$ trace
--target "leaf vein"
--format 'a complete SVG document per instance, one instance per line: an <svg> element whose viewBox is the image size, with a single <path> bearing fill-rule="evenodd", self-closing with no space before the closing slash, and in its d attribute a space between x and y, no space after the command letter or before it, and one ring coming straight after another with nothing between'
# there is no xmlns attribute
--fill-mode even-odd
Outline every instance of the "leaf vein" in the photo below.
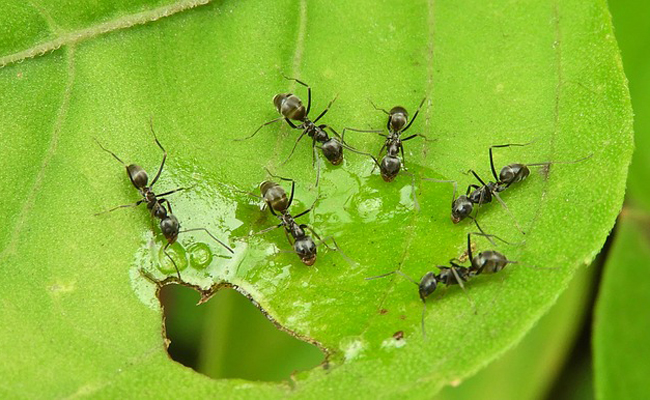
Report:
<svg viewBox="0 0 650 400"><path fill-rule="evenodd" d="M186 10L210 3L212 0L183 0L176 3L137 13L131 14L86 28L62 34L55 39L37 44L27 49L0 57L0 68L32 58L37 57L56 50L64 46L71 45L90 39L103 34L158 20ZM52 19L45 18L49 25ZM34 6L42 13L40 7Z"/></svg>

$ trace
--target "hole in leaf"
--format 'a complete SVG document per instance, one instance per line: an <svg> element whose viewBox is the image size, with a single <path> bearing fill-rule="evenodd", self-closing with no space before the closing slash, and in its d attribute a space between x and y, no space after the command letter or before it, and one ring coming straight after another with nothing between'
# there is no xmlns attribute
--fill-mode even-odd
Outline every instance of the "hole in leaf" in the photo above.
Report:
<svg viewBox="0 0 650 400"><path fill-rule="evenodd" d="M178 362L212 378L236 378L261 381L278 381L289 380L292 373L313 368L321 364L326 357L318 347L298 339L278 329L244 296L233 289L220 289L204 304L196 306L201 296L196 290L180 285L165 285L160 292L160 298L164 309L167 338L171 341L168 350L170 357Z"/></svg>

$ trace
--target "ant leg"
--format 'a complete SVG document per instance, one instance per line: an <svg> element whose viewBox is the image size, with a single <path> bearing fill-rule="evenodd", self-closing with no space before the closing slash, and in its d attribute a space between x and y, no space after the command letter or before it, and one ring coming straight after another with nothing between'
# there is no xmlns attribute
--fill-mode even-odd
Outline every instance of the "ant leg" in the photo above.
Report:
<svg viewBox="0 0 650 400"><path fill-rule="evenodd" d="M424 342L425 341L427 341L427 338L425 329L425 325L424 320L425 322L426 307L426 303L423 299L423 308L421 320L421 325L423 337Z"/></svg>
<svg viewBox="0 0 650 400"><path fill-rule="evenodd" d="M508 214L514 222L518 230L524 235L526 234L521 227L518 222L518 221L512 213L496 191L492 192L494 196L504 208Z"/></svg>
<svg viewBox="0 0 650 400"><path fill-rule="evenodd" d="M476 179L480 182L482 186L488 186L485 183L478 175L474 170L471 169L467 172L473 174ZM472 186L471 184L470 186Z"/></svg>
<svg viewBox="0 0 650 400"><path fill-rule="evenodd" d="M177 265L173 259L167 251L167 249L170 245L169 241L164 247L163 249L163 253L167 256L170 261L171 261L175 268L177 273L178 279L182 281L181 275Z"/></svg>
<svg viewBox="0 0 650 400"><path fill-rule="evenodd" d="M114 211L118 209L125 208L136 207L144 202L144 200L140 200L135 203L117 206L111 209L97 213L94 214L94 216L97 216Z"/></svg>
<svg viewBox="0 0 650 400"><path fill-rule="evenodd" d="M307 84L297 79L288 77L286 75L282 74L282 75L285 79L294 81L301 85L306 87L308 91L308 102L306 111L306 115L308 115L310 111L311 105L311 87Z"/></svg>
<svg viewBox="0 0 650 400"><path fill-rule="evenodd" d="M293 154L300 140L305 136L306 132L307 131L303 131L295 142L293 147L289 155L285 161L280 164L283 165L287 163Z"/></svg>
<svg viewBox="0 0 650 400"><path fill-rule="evenodd" d="M153 117L151 117L149 123L150 121L150 130L154 138L156 143L158 146L163 152L163 158L160 166L157 173L152 181L150 185L152 188L159 178L164 166L167 157L167 153L166 151L159 141L155 133L153 126Z"/></svg>
<svg viewBox="0 0 650 400"><path fill-rule="evenodd" d="M155 284L160 289L163 285L164 286L161 281L155 279L152 274L144 270L144 268L139 268L139 271L140 275L151 283Z"/></svg>
<svg viewBox="0 0 650 400"><path fill-rule="evenodd" d="M513 245L514 244L503 239L496 235L491 234L487 234L482 231L480 233L478 232L472 232L468 233L468 242L469 240L469 236L472 235L482 236L487 238L493 244L495 243L490 240L490 238L495 238L504 243L509 245Z"/></svg>
<svg viewBox="0 0 650 400"><path fill-rule="evenodd" d="M581 162L593 157L593 153L589 155L580 159L573 161L553 161L540 163L526 164L526 165L530 167L533 166L544 166L552 164L572 164Z"/></svg>
<svg viewBox="0 0 650 400"><path fill-rule="evenodd" d="M419 282L418 282L409 276L405 274L399 270L395 270L381 275L365 278L365 280L372 280L385 277L394 274L398 274L402 276L408 280L409 281L419 286Z"/></svg>
<svg viewBox="0 0 650 400"><path fill-rule="evenodd" d="M373 161L375 165L375 167L380 166L379 162L377 160L372 154L360 151L344 143L342 143L343 147L352 152L357 154L364 155L370 157Z"/></svg>
<svg viewBox="0 0 650 400"><path fill-rule="evenodd" d="M319 241L319 243L326 247L330 251L336 251L351 265L356 265L356 263L345 254L338 245L334 237L330 236L323 239L315 232L313 228L312 228L307 225L303 224L301 228L309 230ZM325 241L325 239L329 239L333 241L332 242L335 248L331 248Z"/></svg>
<svg viewBox="0 0 650 400"><path fill-rule="evenodd" d="M384 143L380 149L380 150L376 158L374 159L376 160L380 159L383 151L387 148L386 143ZM375 168L378 167L379 167L381 171L381 164L378 162L374 163L376 164L373 168L371 172L374 172Z"/></svg>
<svg viewBox="0 0 650 400"><path fill-rule="evenodd" d="M489 242L493 245L496 246L496 243L490 238L495 235L492 235L486 234L482 228L480 226L476 218L477 217L468 216L469 218L473 220L477 228L480 232L481 235L486 237Z"/></svg>
<svg viewBox="0 0 650 400"><path fill-rule="evenodd" d="M250 139L256 135L263 127L274 123L282 120L285 117L279 117L267 122L266 122L261 125L249 136L244 138L234 139L232 140L235 141L241 141Z"/></svg>
<svg viewBox="0 0 650 400"><path fill-rule="evenodd" d="M410 136L409 136L400 140L403 142L412 139L416 137L421 137L427 142L431 142L436 140L434 139L435 140L428 139L428 137L422 134L414 134Z"/></svg>
<svg viewBox="0 0 650 400"><path fill-rule="evenodd" d="M413 198L413 202L414 210L418 212L420 211L420 207L419 203L417 199L415 181L415 174L408 172L404 166L404 169L403 174L411 176L411 190Z"/></svg>
<svg viewBox="0 0 650 400"><path fill-rule="evenodd" d="M188 229L181 231L178 232L181 233L185 233L195 231L203 231L205 232L212 238L221 245L232 254L234 254L234 251L227 245L217 238L209 231L205 228L191 228L193 229Z"/></svg>
<svg viewBox="0 0 650 400"><path fill-rule="evenodd" d="M281 227L284 225L281 223L279 224L255 233L246 236L244 237L248 237L256 235L260 235L268 232ZM269 207L272 211L272 207L269 206Z"/></svg>
<svg viewBox="0 0 650 400"><path fill-rule="evenodd" d="M314 163L315 164L317 171L315 184L314 188L318 188L320 175L320 168L321 168L320 164L320 159L317 155L316 148L317 148L315 139L314 141L313 139L312 152L312 167L314 167Z"/></svg>
<svg viewBox="0 0 650 400"><path fill-rule="evenodd" d="M451 266L453 267L450 268L456 280L463 291L467 297L474 310L474 314L478 314L477 310L476 305L472 299L469 295L462 282L462 280L458 274L455 267Z"/></svg>
<svg viewBox="0 0 650 400"><path fill-rule="evenodd" d="M98 145L99 145L101 149L109 153L110 154L118 161L123 165L126 167L126 165L116 154L111 151L107 149L95 138L93 138Z"/></svg>
<svg viewBox="0 0 650 400"><path fill-rule="evenodd" d="M384 133L386 131L382 130L364 130L355 128L351 128L347 127L345 129L344 127L344 132L347 130L356 132L367 133L378 133L379 135L380 136L385 137L389 136Z"/></svg>
<svg viewBox="0 0 650 400"><path fill-rule="evenodd" d="M330 108L337 99L338 97L338 93L328 104L326 108L319 114L313 122L316 123L320 119L328 112Z"/></svg>
<svg viewBox="0 0 650 400"><path fill-rule="evenodd" d="M316 204L319 199L318 196L316 199L309 208L301 212L293 217L294 219L294 220L312 211Z"/></svg>
<svg viewBox="0 0 650 400"><path fill-rule="evenodd" d="M181 187L164 193L157 195L157 197L161 197L169 195L174 193L192 188L193 186L189 187Z"/></svg>
<svg viewBox="0 0 650 400"><path fill-rule="evenodd" d="M384 112L386 115L390 115L390 113L384 109L379 107L370 99L368 99L368 100L375 109L376 110Z"/></svg>
<svg viewBox="0 0 650 400"><path fill-rule="evenodd" d="M421 102L413 116L413 117L409 122L405 128L401 130L402 133L409 129L410 127L417 117L426 99L426 97L424 97Z"/></svg>
<svg viewBox="0 0 650 400"><path fill-rule="evenodd" d="M285 118L285 120L291 128L295 129L299 129L299 127L293 123L290 119L285 117L284 120Z"/></svg>
<svg viewBox="0 0 650 400"><path fill-rule="evenodd" d="M264 167L265 171L271 176L275 178L277 178L286 181L290 182L294 182L294 180L293 179L280 176L276 175L271 172L270 171L267 167Z"/></svg>

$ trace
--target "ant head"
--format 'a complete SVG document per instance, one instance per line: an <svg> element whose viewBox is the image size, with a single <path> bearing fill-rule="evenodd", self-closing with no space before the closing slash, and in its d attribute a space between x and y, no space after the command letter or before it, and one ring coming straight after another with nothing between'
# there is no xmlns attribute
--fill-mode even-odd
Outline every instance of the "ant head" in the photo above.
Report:
<svg viewBox="0 0 650 400"><path fill-rule="evenodd" d="M471 260L472 268L481 273L496 273L502 270L509 263L510 263L504 255L495 251L485 251L480 253Z"/></svg>
<svg viewBox="0 0 650 400"><path fill-rule="evenodd" d="M316 260L317 252L317 248L313 240L308 236L303 237L303 238L296 240L293 246L295 251L305 265L310 266L314 264Z"/></svg>
<svg viewBox="0 0 650 400"><path fill-rule="evenodd" d="M285 117L293 120L300 121L304 121L306 117L306 110L300 98L290 93L286 93L284 94L278 94L273 98L273 102L278 112Z"/></svg>
<svg viewBox="0 0 650 400"><path fill-rule="evenodd" d="M148 176L146 172L143 168L135 164L131 164L126 167L130 178L133 184L136 188L141 189L146 187L148 183Z"/></svg>
<svg viewBox="0 0 650 400"><path fill-rule="evenodd" d="M401 167L401 163L400 159L396 156L386 155L382 160L380 164L380 169L381 175L385 182L392 182L399 172Z"/></svg>
<svg viewBox="0 0 650 400"><path fill-rule="evenodd" d="M176 240L179 233L180 228L180 224L177 218L172 214L167 214L167 217L161 220L160 225L161 230L163 234L167 240L169 244L173 244Z"/></svg>
<svg viewBox="0 0 650 400"><path fill-rule="evenodd" d="M265 181L260 184L260 190L264 200L270 205L272 209L278 212L283 213L286 211L289 205L288 199L285 190L281 186L274 182L270 181Z"/></svg>
<svg viewBox="0 0 650 400"><path fill-rule="evenodd" d="M473 210L473 204L466 195L462 195L455 199L452 203L452 208L451 219L454 224L458 223L465 218L471 214Z"/></svg>
<svg viewBox="0 0 650 400"><path fill-rule="evenodd" d="M427 297L436 290L437 286L437 280L435 274L432 272L427 272L422 278L419 284L419 295L423 303Z"/></svg>
<svg viewBox="0 0 650 400"><path fill-rule="evenodd" d="M330 139L324 142L321 147L322 152L325 157L334 165L338 165L342 162L343 158L343 149L342 145L339 141L334 138L330 138Z"/></svg>
<svg viewBox="0 0 650 400"><path fill-rule="evenodd" d="M397 132L404 128L408 121L408 112L404 108L400 106L396 106L391 109L389 113L390 123L391 129L396 132Z"/></svg>
<svg viewBox="0 0 650 400"><path fill-rule="evenodd" d="M529 168L523 164L511 164L502 168L499 174L499 179L500 183L509 185L523 180L529 176L530 172Z"/></svg>

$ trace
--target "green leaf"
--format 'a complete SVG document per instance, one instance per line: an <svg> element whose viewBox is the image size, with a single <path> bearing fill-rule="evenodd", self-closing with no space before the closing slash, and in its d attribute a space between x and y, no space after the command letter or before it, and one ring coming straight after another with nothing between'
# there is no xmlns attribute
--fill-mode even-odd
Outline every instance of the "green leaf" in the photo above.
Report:
<svg viewBox="0 0 650 400"><path fill-rule="evenodd" d="M0 43L0 93L2 101L0 167L5 196L0 214L0 269L3 280L0 339L6 393L28 397L197 395L216 394L243 397L354 397L380 392L388 396L428 397L450 382L462 380L514 345L556 300L579 266L590 262L601 247L620 209L632 146L630 102L605 2L497 3L471 2L348 3L276 1L272 2L218 2L190 9L187 3L175 3L173 15L156 21L164 4L86 4L64 13L55 2L36 8L15 2L1 21L12 31L31 27ZM155 287L137 272L141 266L161 279L161 238L152 239L150 219L144 207L95 216L97 212L138 199L121 165L92 142L94 137L128 163L139 163L153 175L162 157L146 128L150 117L169 156L156 192L195 185L169 198L184 228L206 228L235 247L235 257L224 260L224 250L203 233L182 234L173 249L187 256L182 278L197 286L232 285L253 298L277 322L296 335L319 343L329 354L329 366L297 375L295 386L231 380L213 381L171 361L164 350ZM430 339L424 342L419 326L422 307L414 285L398 276L369 282L363 279L399 268L414 278L464 252L469 223L454 226L449 222L450 185L419 180L424 177L458 180L461 190L474 179L462 173L472 167L487 179L489 145L531 142L528 147L498 150L495 163L569 161L593 154L586 162L534 170L528 179L502 195L527 233L525 244L498 248L510 259L551 270L512 265L497 276L481 276L466 285L475 309L457 286L429 299L425 325ZM418 212L411 197L411 177L403 174L390 184L381 180L366 157L348 153L343 166L322 165L319 189L310 188L316 178L308 143L300 143L290 162L282 165L298 135L284 126L269 126L248 142L231 141L249 135L259 124L276 117L271 101L274 94L293 90L306 99L305 90L282 78L280 72L302 79L314 87L314 116L338 93L339 98L323 121L340 130L345 126L382 128L386 116L370 107L368 97L386 109L399 103L412 112L425 94L428 100L410 131L423 133L435 142L414 139L406 143L406 165L416 177ZM314 212L303 218L324 237L333 236L354 263L348 263L340 253L320 248L317 264L308 269L292 254L275 253L290 248L281 230L243 240L236 239L278 223L249 197L234 190L253 191L266 176L263 166L297 181L295 213L320 199ZM517 243L521 238L507 214L495 203L481 209L483 229ZM346 137L353 146L375 153L382 144L378 136L359 133ZM16 63L57 38L67 38L57 51ZM202 254L196 244L213 253L210 265L187 261ZM493 248L486 240L477 239L477 251ZM406 334L399 343L391 337L399 330Z"/></svg>
<svg viewBox="0 0 650 400"><path fill-rule="evenodd" d="M647 217L642 220L638 220L629 215L622 218L617 228L617 234L606 266L597 304L594 323L594 357L596 392L598 399L631 398L644 398L650 391L647 376L646 360L650 357L650 351L643 345L650 325L650 321L645 317L643 308L638 307L649 301L647 267L650 261L650 244L647 229Z"/></svg>

